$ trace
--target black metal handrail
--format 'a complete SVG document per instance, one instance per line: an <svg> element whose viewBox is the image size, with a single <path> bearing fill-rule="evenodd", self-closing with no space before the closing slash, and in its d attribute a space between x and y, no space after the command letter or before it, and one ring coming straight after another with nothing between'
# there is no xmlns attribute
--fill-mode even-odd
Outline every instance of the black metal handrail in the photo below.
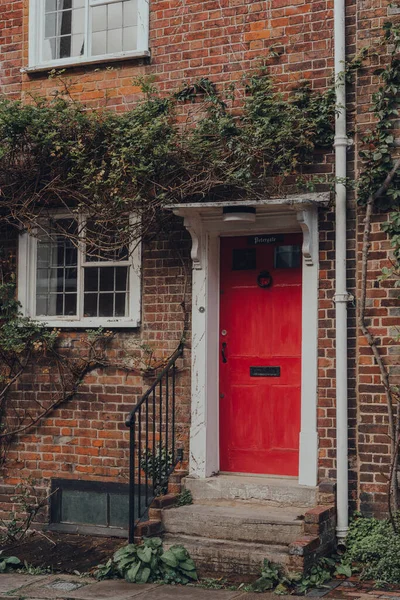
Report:
<svg viewBox="0 0 400 600"><path fill-rule="evenodd" d="M135 529L140 521L145 517L154 498L162 493L167 485L169 476L173 471L177 463L182 460L182 449L176 449L176 425L175 421L176 413L175 391L176 377L176 362L183 354L183 344L181 344L171 357L165 367L156 378L154 382L131 412L126 421L126 425L130 430L130 468L129 495L129 543L134 541Z"/></svg>

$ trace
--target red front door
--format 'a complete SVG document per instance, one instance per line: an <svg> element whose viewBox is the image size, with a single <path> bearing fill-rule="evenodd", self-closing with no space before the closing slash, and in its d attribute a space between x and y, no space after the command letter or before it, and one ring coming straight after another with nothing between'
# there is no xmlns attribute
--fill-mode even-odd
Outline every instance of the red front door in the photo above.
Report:
<svg viewBox="0 0 400 600"><path fill-rule="evenodd" d="M298 459L300 420L301 350L301 300L302 282L301 259L301 234L265 235L221 239L220 356L220 471L296 476L298 472Z"/></svg>

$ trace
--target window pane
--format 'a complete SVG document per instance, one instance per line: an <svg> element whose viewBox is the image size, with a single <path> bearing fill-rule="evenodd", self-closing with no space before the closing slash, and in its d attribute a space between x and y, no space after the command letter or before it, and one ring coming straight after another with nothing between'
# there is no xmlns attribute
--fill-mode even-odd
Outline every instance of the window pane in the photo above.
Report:
<svg viewBox="0 0 400 600"><path fill-rule="evenodd" d="M56 11L57 7L57 0L46 0L45 5L45 12L47 12Z"/></svg>
<svg viewBox="0 0 400 600"><path fill-rule="evenodd" d="M115 29L108 31L107 38L107 50L108 54L117 53L122 51L122 29Z"/></svg>
<svg viewBox="0 0 400 600"><path fill-rule="evenodd" d="M137 0L129 0L123 3L123 25L125 28L137 25Z"/></svg>
<svg viewBox="0 0 400 600"><path fill-rule="evenodd" d="M46 14L45 19L45 38L49 38L54 37L56 36L57 26L57 13L53 12L53 13Z"/></svg>
<svg viewBox="0 0 400 600"><path fill-rule="evenodd" d="M64 11L59 13L59 17L60 21L59 23L60 35L70 35L72 32L72 12L73 11L69 10L68 11Z"/></svg>
<svg viewBox="0 0 400 600"><path fill-rule="evenodd" d="M107 26L108 30L117 29L122 27L122 1L117 3L112 3L107 6Z"/></svg>
<svg viewBox="0 0 400 600"><path fill-rule="evenodd" d="M103 493L90 492L73 490L62 490L62 497L61 522L92 524L107 526L107 495Z"/></svg>
<svg viewBox="0 0 400 600"><path fill-rule="evenodd" d="M85 272L84 285L85 292L90 291L98 291L99 287L98 277L99 273L99 269L96 267L92 267L94 268L85 268Z"/></svg>
<svg viewBox="0 0 400 600"><path fill-rule="evenodd" d="M72 38L72 45L71 52L72 56L84 55L84 37L83 33L78 35L73 35Z"/></svg>
<svg viewBox="0 0 400 600"><path fill-rule="evenodd" d="M279 246L275 248L274 257L274 267L278 269L287 268L296 268L300 267L301 263L301 250L299 246L291 245L286 245L284 246Z"/></svg>
<svg viewBox="0 0 400 600"><path fill-rule="evenodd" d="M113 306L114 294L105 293L99 295L99 317L109 317L114 316L114 308Z"/></svg>
<svg viewBox="0 0 400 600"><path fill-rule="evenodd" d="M72 316L76 315L77 310L77 295L75 294L66 294L65 297L65 305L64 314L70 316Z"/></svg>
<svg viewBox="0 0 400 600"><path fill-rule="evenodd" d="M57 58L56 43L56 38L45 40L44 39L43 50L43 59L44 61L48 61L53 60Z"/></svg>
<svg viewBox="0 0 400 600"><path fill-rule="evenodd" d="M97 317L98 315L97 306L98 294L93 293L89 293L84 295L84 316L87 317Z"/></svg>
<svg viewBox="0 0 400 600"><path fill-rule="evenodd" d="M36 300L36 316L46 316L48 313L47 309L47 305L48 297L46 296L41 295L37 295Z"/></svg>
<svg viewBox="0 0 400 600"><path fill-rule="evenodd" d="M100 270L100 291L114 291L114 267L101 267Z"/></svg>
<svg viewBox="0 0 400 600"><path fill-rule="evenodd" d="M122 317L126 316L126 302L127 294L123 293L120 293L115 295L115 317Z"/></svg>
<svg viewBox="0 0 400 600"><path fill-rule="evenodd" d="M82 34L84 33L85 25L85 12L84 8L72 11L72 32L75 36L77 34Z"/></svg>
<svg viewBox="0 0 400 600"><path fill-rule="evenodd" d="M94 32L105 31L107 27L107 7L104 5L102 6L93 7L91 12L92 18L92 31Z"/></svg>
<svg viewBox="0 0 400 600"><path fill-rule="evenodd" d="M116 280L115 289L118 291L126 291L127 289L127 280L128 268L126 267L116 267Z"/></svg>
<svg viewBox="0 0 400 600"><path fill-rule="evenodd" d="M69 268L65 269L65 291L68 292L73 292L77 290L77 269L75 268Z"/></svg>
<svg viewBox="0 0 400 600"><path fill-rule="evenodd" d="M136 49L137 47L137 27L127 27L123 29L123 51L132 51Z"/></svg>
<svg viewBox="0 0 400 600"><path fill-rule="evenodd" d="M71 56L71 36L65 36L60 38L59 55L60 58L66 58Z"/></svg>
<svg viewBox="0 0 400 600"><path fill-rule="evenodd" d="M100 32L92 34L92 44L91 53L93 56L106 54L106 45L107 35L105 31Z"/></svg>

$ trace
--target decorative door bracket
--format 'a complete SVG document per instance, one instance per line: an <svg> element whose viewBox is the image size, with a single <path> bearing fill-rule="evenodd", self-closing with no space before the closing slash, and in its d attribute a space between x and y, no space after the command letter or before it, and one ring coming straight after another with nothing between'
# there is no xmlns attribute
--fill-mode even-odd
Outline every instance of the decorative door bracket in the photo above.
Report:
<svg viewBox="0 0 400 600"><path fill-rule="evenodd" d="M318 215L317 208L314 206L306 209L297 210L297 219L302 230L303 234L303 239L302 252L307 266L312 266L317 263L317 258L315 255L317 251L317 245L314 240L316 235L318 235Z"/></svg>
<svg viewBox="0 0 400 600"><path fill-rule="evenodd" d="M192 261L193 269L200 270L203 268L202 259L202 250L201 246L202 230L202 224L200 216L184 216L184 226L188 231L192 239L191 256Z"/></svg>

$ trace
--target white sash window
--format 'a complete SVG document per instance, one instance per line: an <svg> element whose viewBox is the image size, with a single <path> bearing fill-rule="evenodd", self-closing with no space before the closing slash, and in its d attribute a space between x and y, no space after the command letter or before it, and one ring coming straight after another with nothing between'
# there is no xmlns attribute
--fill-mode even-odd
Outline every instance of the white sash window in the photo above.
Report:
<svg viewBox="0 0 400 600"><path fill-rule="evenodd" d="M90 227L93 234L93 226L83 218L78 220L67 216L58 215L50 222L43 222L41 230L32 235L25 233L20 236L18 260L18 297L25 315L55 327L124 327L137 327L140 321L140 247L131 249L125 246L119 247L111 235L109 247L94 248L84 242L86 227ZM77 235L82 241L76 244Z"/></svg>
<svg viewBox="0 0 400 600"><path fill-rule="evenodd" d="M148 55L148 0L30 0L30 49L29 56L30 68L53 67L110 60Z"/></svg>

